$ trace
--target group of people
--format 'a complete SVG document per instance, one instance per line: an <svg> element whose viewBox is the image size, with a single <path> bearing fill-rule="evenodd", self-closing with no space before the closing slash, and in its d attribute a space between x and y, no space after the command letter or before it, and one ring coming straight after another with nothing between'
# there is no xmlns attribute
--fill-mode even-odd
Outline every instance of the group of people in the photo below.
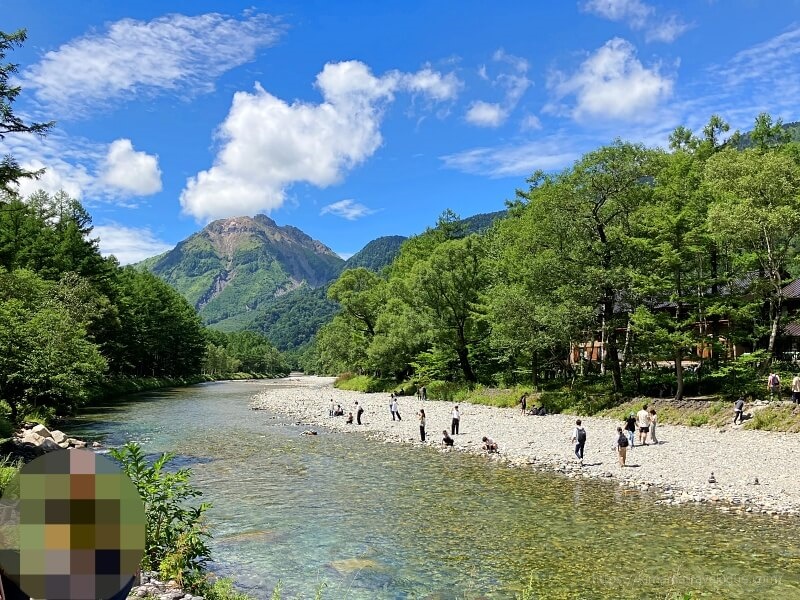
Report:
<svg viewBox="0 0 800 600"><path fill-rule="evenodd" d="M781 380L779 374L776 372L771 372L767 378L767 390L770 401L781 398ZM800 404L800 374L796 374L792 380L790 391L791 391L791 399L793 403Z"/></svg>
<svg viewBox="0 0 800 600"><path fill-rule="evenodd" d="M522 394L520 400L521 410L523 415L527 414L537 416L544 416L548 413L543 405L542 405L537 408L535 405L528 409L528 400L529 396L527 392Z"/></svg>
<svg viewBox="0 0 800 600"><path fill-rule="evenodd" d="M624 424L617 427L612 445L617 454L620 466L625 466L628 448L634 446L638 435L638 441L640 445L648 445L648 440L654 444L659 444L656 436L657 412L646 404L636 414L632 413L624 420ZM578 460L583 461L587 434L586 429L582 423L581 419L577 419L571 440L574 445L574 454Z"/></svg>

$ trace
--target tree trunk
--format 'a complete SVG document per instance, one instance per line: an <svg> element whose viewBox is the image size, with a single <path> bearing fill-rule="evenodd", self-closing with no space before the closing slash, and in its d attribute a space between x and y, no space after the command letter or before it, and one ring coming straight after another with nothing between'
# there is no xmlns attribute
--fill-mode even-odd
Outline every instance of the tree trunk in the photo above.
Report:
<svg viewBox="0 0 800 600"><path fill-rule="evenodd" d="M780 324L782 304L780 295L777 298L771 301L772 311L772 324L768 347L768 352L771 359L774 358L775 347L776 339L778 335Z"/></svg>
<svg viewBox="0 0 800 600"><path fill-rule="evenodd" d="M604 346L605 354L603 363L611 372L614 392L622 392L622 382L616 335L616 331L613 325L613 311L614 307L613 296L613 292L608 290L603 306L603 323L606 337Z"/></svg>
<svg viewBox="0 0 800 600"><path fill-rule="evenodd" d="M468 350L465 345L459 344L457 348L457 353L462 371L467 382L471 383L476 383L477 379L473 371L469 361Z"/></svg>
<svg viewBox="0 0 800 600"><path fill-rule="evenodd" d="M676 391L674 399L678 401L683 399L684 388L684 384L682 360L682 352L680 348L677 348L675 352L675 362L676 384Z"/></svg>
<svg viewBox="0 0 800 600"><path fill-rule="evenodd" d="M535 387L539 386L538 385L538 352L533 349L531 361L532 375L532 382Z"/></svg>

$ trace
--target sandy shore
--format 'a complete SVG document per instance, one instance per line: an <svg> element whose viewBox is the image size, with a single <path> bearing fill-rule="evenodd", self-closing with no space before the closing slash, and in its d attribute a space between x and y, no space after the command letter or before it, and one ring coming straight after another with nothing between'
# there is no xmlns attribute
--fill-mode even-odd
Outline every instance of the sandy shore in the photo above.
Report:
<svg viewBox="0 0 800 600"><path fill-rule="evenodd" d="M612 446L619 423L609 419L588 417L581 419L588 432L583 466L575 459L571 439L575 417L570 415L524 416L519 409L506 409L461 403L460 435L455 436L455 450L483 454L481 439L486 434L499 444L500 454L488 458L506 461L513 465L559 472L570 477L590 477L612 479L623 485L658 493L660 503L675 504L690 502L710 503L724 511L800 515L800 479L797 475L796 462L800 460L800 435L746 430L658 425L657 434L660 444L628 448L628 467L620 467ZM418 410L424 407L427 417L428 445L441 447L442 429L449 429L453 402L423 401L401 396L398 404L403 421L391 421L388 393L365 394L334 389L332 378L294 377L285 381L293 386L269 388L253 397L253 409L268 409L295 417L299 422L324 426L337 431L362 432L376 438L392 442L420 444ZM363 425L346 425L344 417L329 418L328 411L331 399L353 414L356 400L364 406ZM713 471L717 484L707 483Z"/></svg>

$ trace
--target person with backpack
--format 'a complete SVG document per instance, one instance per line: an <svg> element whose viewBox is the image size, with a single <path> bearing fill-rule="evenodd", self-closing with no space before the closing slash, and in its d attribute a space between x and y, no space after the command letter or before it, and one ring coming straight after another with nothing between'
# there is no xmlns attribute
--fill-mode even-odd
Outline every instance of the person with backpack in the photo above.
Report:
<svg viewBox="0 0 800 600"><path fill-rule="evenodd" d="M630 447L634 447L634 437L636 429L636 420L635 416L632 411L625 420L625 424L624 429L626 435L627 435Z"/></svg>
<svg viewBox="0 0 800 600"><path fill-rule="evenodd" d="M586 441L586 431L579 418L576 422L576 426L573 433L572 441L575 445L575 456L582 462L584 455L584 448Z"/></svg>
<svg viewBox="0 0 800 600"><path fill-rule="evenodd" d="M619 463L621 467L625 467L626 457L629 442L628 438L623 431L622 427L618 426L614 443L613 448L617 451Z"/></svg>
<svg viewBox="0 0 800 600"><path fill-rule="evenodd" d="M776 398L780 401L780 386L781 382L778 374L774 372L771 372L768 377L767 386L770 401Z"/></svg>

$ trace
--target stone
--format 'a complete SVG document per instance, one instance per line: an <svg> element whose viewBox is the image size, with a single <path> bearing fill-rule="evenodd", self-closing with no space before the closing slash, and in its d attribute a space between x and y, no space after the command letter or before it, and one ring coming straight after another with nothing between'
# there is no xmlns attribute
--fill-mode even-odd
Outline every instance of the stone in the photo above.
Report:
<svg viewBox="0 0 800 600"><path fill-rule="evenodd" d="M99 442L95 441L96 442L92 442L92 448L97 448L101 447L101 444Z"/></svg>
<svg viewBox="0 0 800 600"><path fill-rule="evenodd" d="M144 587L140 587L136 590L135 595L138 597L143 597L147 596L148 592L146 588Z"/></svg>
<svg viewBox="0 0 800 600"><path fill-rule="evenodd" d="M31 430L26 430L23 435L22 440L22 444L31 444L37 447L41 446L42 443L45 438Z"/></svg>
<svg viewBox="0 0 800 600"><path fill-rule="evenodd" d="M56 443L60 444L68 440L67 436L62 432L58 430L53 430L55 431L50 432L52 437Z"/></svg>
<svg viewBox="0 0 800 600"><path fill-rule="evenodd" d="M69 448L69 442L66 440L65 440L61 442L57 442L58 446L63 449L65 449Z"/></svg>
<svg viewBox="0 0 800 600"><path fill-rule="evenodd" d="M46 452L62 449L51 437L44 438L39 447Z"/></svg>
<svg viewBox="0 0 800 600"><path fill-rule="evenodd" d="M37 434L43 437L52 437L51 433L44 425L38 424L31 429L32 432Z"/></svg>
<svg viewBox="0 0 800 600"><path fill-rule="evenodd" d="M74 443L74 447L78 449L86 448L87 446L87 442L79 440Z"/></svg>

